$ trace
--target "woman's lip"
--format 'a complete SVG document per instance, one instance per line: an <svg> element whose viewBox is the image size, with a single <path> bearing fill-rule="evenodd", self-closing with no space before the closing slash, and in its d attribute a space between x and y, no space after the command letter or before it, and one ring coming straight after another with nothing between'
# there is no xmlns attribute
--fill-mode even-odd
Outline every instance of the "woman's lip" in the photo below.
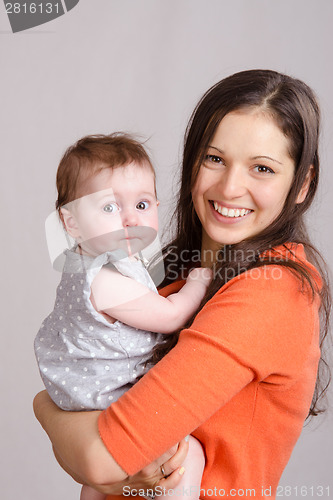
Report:
<svg viewBox="0 0 333 500"><path fill-rule="evenodd" d="M214 203L216 203L223 208L224 207L230 209L239 210L246 209L244 210L249 210L253 211L252 209L245 207L234 206L227 203L222 202L215 200L209 200L209 204L210 202L214 207Z"/></svg>

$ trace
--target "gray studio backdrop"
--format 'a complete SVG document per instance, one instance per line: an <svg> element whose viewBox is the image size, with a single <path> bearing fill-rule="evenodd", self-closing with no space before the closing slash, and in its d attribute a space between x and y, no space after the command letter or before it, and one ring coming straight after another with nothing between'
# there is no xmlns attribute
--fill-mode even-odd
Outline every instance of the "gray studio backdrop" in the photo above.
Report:
<svg viewBox="0 0 333 500"><path fill-rule="evenodd" d="M333 2L329 0L227 0L81 0L70 12L43 26L12 34L3 3L0 4L1 172L1 262L2 308L1 331L2 354L1 369L1 499L52 500L78 498L79 488L55 463L48 440L32 414L33 395L42 388L33 353L33 340L42 320L51 311L59 275L50 265L44 233L44 221L54 208L56 167L64 148L81 136L91 133L107 133L117 130L136 132L147 138L157 170L158 191L161 202L161 233L171 211L184 128L195 103L205 90L224 76L243 69L270 68L289 73L306 81L318 94L323 110L323 132L321 154L323 171L320 196L308 220L314 240L333 268L332 202L333 176L331 167L333 160L333 73L331 51L333 44ZM332 414L328 414L305 428L281 482L284 486L330 486L333 497L332 467L333 429ZM288 497L296 499L302 495L294 489ZM316 493L308 489L307 497L316 497Z"/></svg>

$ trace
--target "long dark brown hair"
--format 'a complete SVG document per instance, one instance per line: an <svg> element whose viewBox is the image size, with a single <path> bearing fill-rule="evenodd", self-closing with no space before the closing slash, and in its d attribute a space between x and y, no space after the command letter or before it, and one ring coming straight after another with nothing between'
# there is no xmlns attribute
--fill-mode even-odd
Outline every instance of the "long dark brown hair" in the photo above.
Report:
<svg viewBox="0 0 333 500"><path fill-rule="evenodd" d="M319 178L319 164L318 145L320 122L320 113L317 101L313 92L305 83L292 77L269 70L251 70L234 74L219 82L206 92L194 110L185 133L182 176L177 206L174 215L176 222L176 233L172 242L163 249L166 272L165 284L175 279L175 270L180 276L182 263L181 255L190 248L192 255L201 251L202 227L194 208L191 193L211 140L217 128L224 116L233 111L254 107L258 108L272 118L289 141L289 153L295 164L295 172L293 182L280 215L266 228L258 234L233 245L227 245L222 248L215 268L214 277L196 314L219 289L232 278L250 269L276 263L264 257L266 251L291 242L303 244L309 261L317 268L322 281L322 289L318 287L312 271L303 263L297 260L293 254L290 258L279 260L280 265L288 268L310 287L313 295L319 294L321 301L320 315L321 319L320 343L322 352L315 391L309 415L316 415L324 410L318 404L330 381L330 373L329 368L323 357L323 343L328 334L331 299L326 265L320 254L311 243L304 222L304 214L310 206L317 190ZM155 361L159 360L177 343L179 331L156 351ZM312 164L312 176L307 195L302 203L296 203L297 197L307 177ZM185 326L188 327L193 322L194 315ZM286 252L293 250L286 246Z"/></svg>

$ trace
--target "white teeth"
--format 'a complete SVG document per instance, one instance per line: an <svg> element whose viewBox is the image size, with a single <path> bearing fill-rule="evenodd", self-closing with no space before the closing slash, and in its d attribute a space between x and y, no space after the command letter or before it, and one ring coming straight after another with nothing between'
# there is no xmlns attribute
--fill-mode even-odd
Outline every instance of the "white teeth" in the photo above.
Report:
<svg viewBox="0 0 333 500"><path fill-rule="evenodd" d="M243 209L229 209L225 207L220 206L215 200L214 202L214 209L224 216L233 218L238 217L242 217L247 214L251 212L251 210Z"/></svg>

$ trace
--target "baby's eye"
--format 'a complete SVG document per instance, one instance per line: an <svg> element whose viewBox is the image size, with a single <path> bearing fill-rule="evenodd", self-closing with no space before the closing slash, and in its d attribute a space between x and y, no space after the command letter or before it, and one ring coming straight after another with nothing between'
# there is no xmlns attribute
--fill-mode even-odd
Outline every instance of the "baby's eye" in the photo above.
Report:
<svg viewBox="0 0 333 500"><path fill-rule="evenodd" d="M271 168L264 165L258 165L254 168L260 173L269 173L273 174L275 173Z"/></svg>
<svg viewBox="0 0 333 500"><path fill-rule="evenodd" d="M207 160L213 163L219 164L223 164L224 163L222 159L218 156L217 155L207 154L205 158Z"/></svg>
<svg viewBox="0 0 333 500"><path fill-rule="evenodd" d="M104 204L103 210L104 212L109 213L114 213L118 211L119 209L117 204L115 203L109 203L105 205Z"/></svg>
<svg viewBox="0 0 333 500"><path fill-rule="evenodd" d="M149 202L147 201L141 201L136 205L136 209L141 210L147 210L145 209L149 208Z"/></svg>

